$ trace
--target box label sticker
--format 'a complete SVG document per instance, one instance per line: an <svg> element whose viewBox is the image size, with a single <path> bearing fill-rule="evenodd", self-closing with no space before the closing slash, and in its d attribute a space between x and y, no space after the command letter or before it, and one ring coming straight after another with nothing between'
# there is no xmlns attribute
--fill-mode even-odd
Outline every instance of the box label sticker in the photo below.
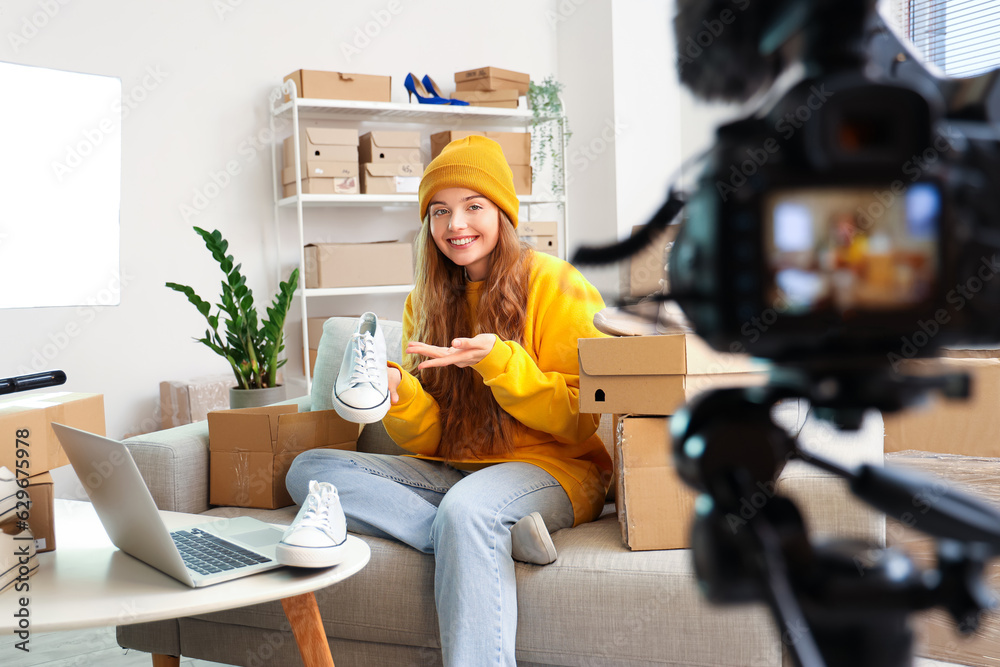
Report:
<svg viewBox="0 0 1000 667"><path fill-rule="evenodd" d="M419 185L421 178L418 176L396 176L395 179L396 193L417 193L419 189Z"/></svg>

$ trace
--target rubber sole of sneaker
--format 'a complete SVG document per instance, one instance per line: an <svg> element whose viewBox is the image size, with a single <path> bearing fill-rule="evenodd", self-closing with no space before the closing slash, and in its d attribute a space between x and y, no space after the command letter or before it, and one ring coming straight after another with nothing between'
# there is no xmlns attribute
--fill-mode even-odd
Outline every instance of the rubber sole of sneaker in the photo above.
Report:
<svg viewBox="0 0 1000 667"><path fill-rule="evenodd" d="M387 413L390 407L390 402L388 394L379 405L369 408L360 408L348 405L339 400L339 398L334 392L333 397L333 406L337 413L344 419L350 422L367 424L377 422L383 419Z"/></svg>
<svg viewBox="0 0 1000 667"><path fill-rule="evenodd" d="M279 542L276 548L276 559L280 564L288 566L314 568L330 567L338 565L344 561L347 554L346 543L331 547L322 547L314 548L291 545L287 545Z"/></svg>

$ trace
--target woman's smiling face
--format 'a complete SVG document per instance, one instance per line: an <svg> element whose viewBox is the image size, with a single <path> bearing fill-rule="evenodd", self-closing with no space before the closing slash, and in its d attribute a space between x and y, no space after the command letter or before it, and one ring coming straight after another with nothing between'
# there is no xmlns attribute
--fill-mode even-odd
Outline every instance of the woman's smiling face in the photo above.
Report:
<svg viewBox="0 0 1000 667"><path fill-rule="evenodd" d="M476 281L484 280L488 273L491 255L498 242L500 221L499 208L485 196L466 188L448 188L435 193L428 207L432 238L442 253L457 265L465 267L469 280Z"/></svg>

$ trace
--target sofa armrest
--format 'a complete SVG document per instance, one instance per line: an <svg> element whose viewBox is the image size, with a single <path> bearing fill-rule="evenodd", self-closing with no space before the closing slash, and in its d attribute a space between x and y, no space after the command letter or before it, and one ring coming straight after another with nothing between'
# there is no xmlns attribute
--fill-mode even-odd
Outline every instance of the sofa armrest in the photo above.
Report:
<svg viewBox="0 0 1000 667"><path fill-rule="evenodd" d="M208 424L205 420L133 437L123 441L130 452L158 508L163 510L193 513L200 513L209 509L209 443ZM285 400L281 404L297 404L300 411L309 411L311 402L309 396Z"/></svg>

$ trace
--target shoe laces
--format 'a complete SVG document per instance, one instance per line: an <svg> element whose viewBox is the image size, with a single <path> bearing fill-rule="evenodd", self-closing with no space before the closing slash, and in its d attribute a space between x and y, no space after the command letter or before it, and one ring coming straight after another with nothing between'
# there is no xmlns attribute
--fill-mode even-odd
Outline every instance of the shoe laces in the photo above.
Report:
<svg viewBox="0 0 1000 667"><path fill-rule="evenodd" d="M329 484L316 484L310 486L310 492L305 501L306 509L298 523L299 526L308 526L326 530L331 529L330 514L332 504L337 495L336 488Z"/></svg>
<svg viewBox="0 0 1000 667"><path fill-rule="evenodd" d="M367 383L374 383L378 370L374 337L368 332L356 333L352 335L352 347L354 355L354 364L350 381L352 385Z"/></svg>

